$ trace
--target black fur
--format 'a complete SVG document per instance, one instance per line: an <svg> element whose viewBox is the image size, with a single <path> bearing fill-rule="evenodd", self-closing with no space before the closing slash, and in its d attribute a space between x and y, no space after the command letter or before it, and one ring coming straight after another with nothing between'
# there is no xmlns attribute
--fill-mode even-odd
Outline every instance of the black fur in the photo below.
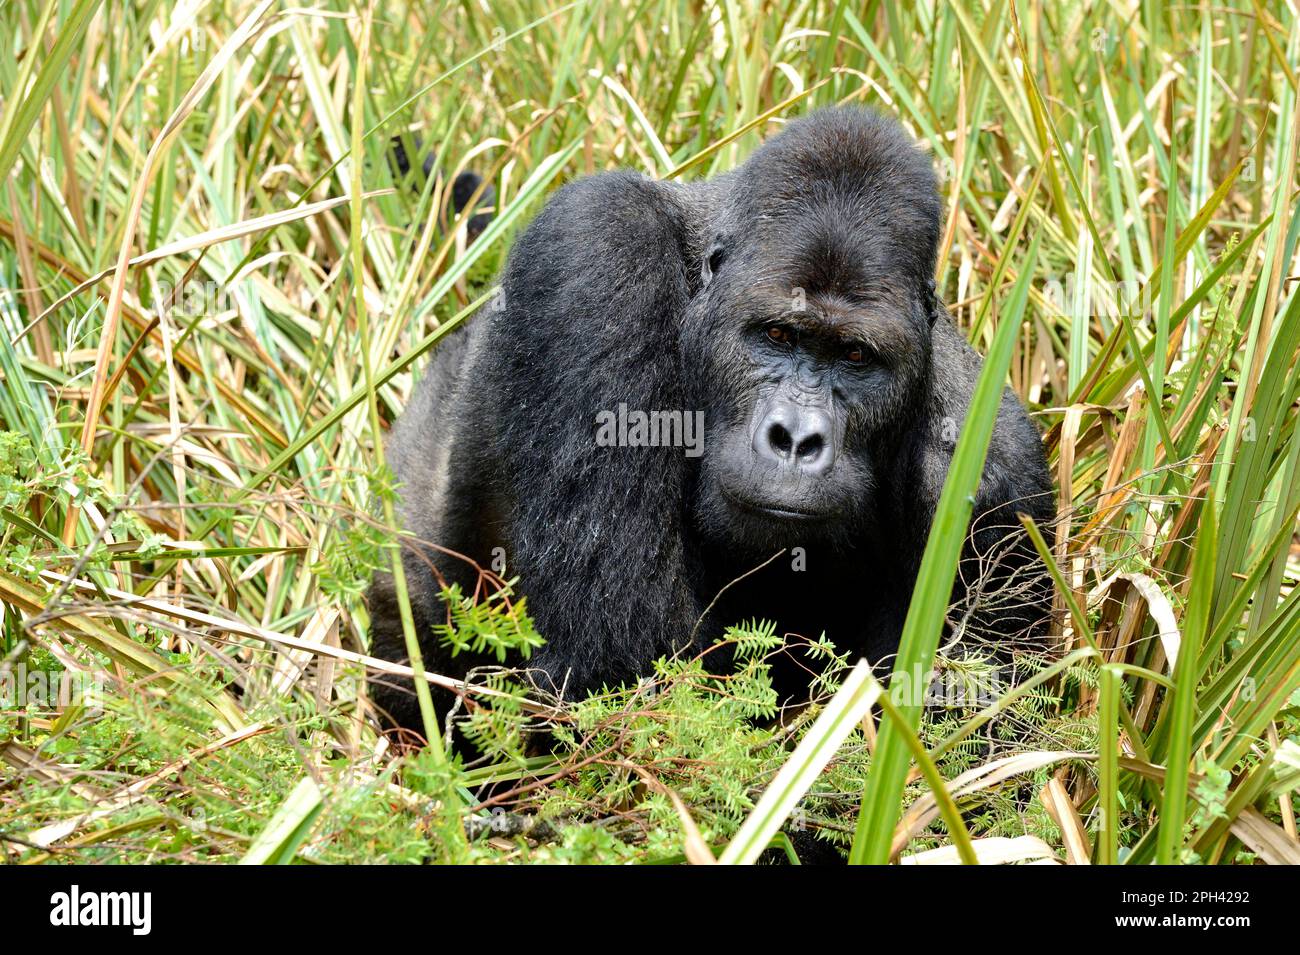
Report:
<svg viewBox="0 0 1300 955"><path fill-rule="evenodd" d="M504 276L504 305L451 336L438 350L388 442L389 460L403 486L402 521L415 538L456 553L408 545L404 560L427 667L453 677L483 660L448 656L429 631L445 618L435 574L472 592L478 573L460 555L487 567L500 546L547 644L531 661L568 697L645 674L654 658L694 643L706 647L727 625L757 617L881 660L895 651L931 518L981 363L938 303L932 281L942 212L930 163L894 122L869 111L821 111L791 124L734 172L701 184L668 183L621 171L578 180L559 190L513 247ZM1045 523L1054 506L1038 433L1009 389L999 411L954 603L954 622L993 640L1012 640L1037 627L1043 618L1043 578L1022 535L1007 537L1020 510ZM689 457L681 447L602 447L594 440L598 413L628 409L704 411L703 456ZM379 577L371 590L374 653L399 662L407 657L389 578ZM817 419L807 462L826 450L817 469L761 444L802 413ZM418 723L410 688L379 685L374 699L400 723ZM727 591L701 622L705 610L724 587L783 548L801 548L806 570L795 571L790 552ZM869 358L847 364L803 348L839 347L853 335ZM970 582L981 576L1017 593L1013 599L972 600ZM788 323L790 347L763 339Z"/></svg>
<svg viewBox="0 0 1300 955"><path fill-rule="evenodd" d="M464 171L457 175L452 184L450 210L453 215L459 215L467 208L482 185L482 190L474 204L474 213L467 222L467 235L470 242L478 238L493 218L491 210L495 203L495 188L490 184L483 186L483 179L476 172ZM427 152L420 166L418 174L414 175L405 140L409 140L416 155L423 147L422 138L416 133L409 133L393 137L389 156L395 177L400 181L412 176L417 192L422 189L429 176L436 174L437 156L436 152Z"/></svg>

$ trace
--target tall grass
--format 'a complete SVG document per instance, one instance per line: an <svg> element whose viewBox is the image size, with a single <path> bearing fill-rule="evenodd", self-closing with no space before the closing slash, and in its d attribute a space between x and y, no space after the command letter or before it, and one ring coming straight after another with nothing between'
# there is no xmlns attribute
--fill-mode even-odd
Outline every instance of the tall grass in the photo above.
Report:
<svg viewBox="0 0 1300 955"><path fill-rule="evenodd" d="M965 0L948 3L722 2L395 4L112 4L16 0L0 11L0 675L72 673L103 689L101 701L0 703L0 848L14 859L470 859L466 820L492 818L483 781L520 788L513 806L559 791L587 858L711 857L742 831L724 860L751 860L823 769L853 776L862 810L851 857L879 863L927 849L985 860L1007 850L990 836L1020 835L1012 856L1127 862L1300 862L1291 794L1300 776L1300 606L1295 516L1300 508L1300 305L1297 296L1300 17L1295 4ZM491 300L491 280L515 234L561 181L617 165L690 180L729 168L786 119L823 104L866 103L897 113L934 156L947 212L937 282L958 323L989 357L988 394L1006 379L1038 417L1060 495L1060 521L1042 548L1057 582L1053 661L997 702L929 728L919 705L885 701L876 723L848 732L843 699L790 730L814 758L781 774L782 730L743 791L723 799L622 736L618 809L601 820L572 808L581 774L614 758L515 757L461 771L441 756L436 714L426 707L428 747L399 752L368 722L362 673L368 621L359 595L368 573L394 555L390 485L377 438L403 405L415 370L447 331ZM990 422L978 417L964 435L898 659L925 668L935 657L963 510ZM462 168L480 171L496 189L495 221L473 244L450 215L447 183ZM437 150L437 179L399 182L388 159L390 137L412 131ZM1059 733L970 750L986 728L1039 698L1034 711ZM612 816L653 821L616 845L601 840ZM995 826L984 815L993 790L1013 797ZM495 841L499 858L516 858L526 838Z"/></svg>

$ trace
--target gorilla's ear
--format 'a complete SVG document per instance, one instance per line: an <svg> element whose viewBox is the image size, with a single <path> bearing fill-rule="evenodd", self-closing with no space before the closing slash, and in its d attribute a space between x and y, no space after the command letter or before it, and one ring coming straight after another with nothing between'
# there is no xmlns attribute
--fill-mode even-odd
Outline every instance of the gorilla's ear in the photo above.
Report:
<svg viewBox="0 0 1300 955"><path fill-rule="evenodd" d="M722 239L718 238L713 241L706 252L702 266L702 278L701 289L707 286L714 276L718 272L725 260L727 255L726 249L722 243Z"/></svg>

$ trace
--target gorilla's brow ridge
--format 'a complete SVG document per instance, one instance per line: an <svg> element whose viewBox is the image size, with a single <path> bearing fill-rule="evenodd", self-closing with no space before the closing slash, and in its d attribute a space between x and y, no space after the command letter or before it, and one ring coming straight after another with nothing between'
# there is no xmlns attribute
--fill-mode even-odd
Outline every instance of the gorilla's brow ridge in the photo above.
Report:
<svg viewBox="0 0 1300 955"><path fill-rule="evenodd" d="M766 282L751 289L753 299L759 302L782 302L784 307L772 314L762 314L762 309L756 310L761 321L779 321L801 333L836 339L847 344L862 343L888 364L903 364L911 360L918 350L917 329L907 316L909 296L891 283L875 284L860 296L829 292L806 292L803 311L786 304L794 302L793 287L772 277Z"/></svg>

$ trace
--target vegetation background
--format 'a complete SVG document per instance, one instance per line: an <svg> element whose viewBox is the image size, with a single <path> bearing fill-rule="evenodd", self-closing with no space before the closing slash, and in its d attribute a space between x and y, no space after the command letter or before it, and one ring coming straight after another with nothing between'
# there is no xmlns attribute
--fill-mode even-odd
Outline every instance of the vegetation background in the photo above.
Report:
<svg viewBox="0 0 1300 955"><path fill-rule="evenodd" d="M8 861L753 861L768 845L797 858L809 843L851 851L854 861L1300 862L1292 795L1300 780L1300 613L1296 516L1300 498L1297 151L1300 146L1300 19L1295 0L838 2L826 0L658 0L283 4L272 0L8 0L0 9L0 855ZM892 698L849 659L831 663L822 704L778 720L764 665L782 637L760 622L737 621L738 672L710 678L696 660L663 661L656 681L557 709L527 697L509 673L485 673L455 715L487 754L466 766L441 741L380 736L365 701L365 580L395 555L390 482L377 441L440 335L491 300L492 279L512 238L555 187L574 176L623 165L657 177L699 178L729 168L788 118L830 103L864 103L896 113L933 155L948 215L936 280L958 323L989 358L986 397L1007 377L1038 419L1060 489L1061 523L1042 547L1059 582L1051 654L1031 661L1029 682L937 705ZM966 488L978 473L989 422L971 418L917 591L898 664L979 684L988 664L938 643ZM524 602L491 585L464 599L445 637L507 653L535 642ZM450 210L446 181L471 168L495 187L495 218L475 242ZM439 176L396 182L389 142L401 133L436 149ZM538 727L549 729L552 751L524 744Z"/></svg>

